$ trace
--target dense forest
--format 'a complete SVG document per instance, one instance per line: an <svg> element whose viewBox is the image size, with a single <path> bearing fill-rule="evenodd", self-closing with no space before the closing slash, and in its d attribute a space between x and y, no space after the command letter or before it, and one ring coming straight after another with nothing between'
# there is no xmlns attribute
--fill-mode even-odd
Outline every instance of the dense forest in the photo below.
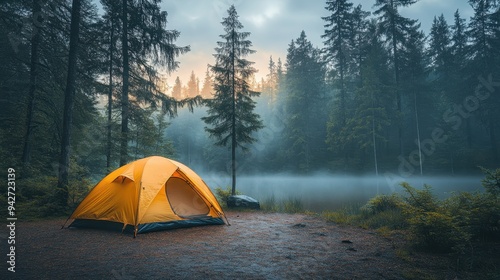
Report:
<svg viewBox="0 0 500 280"><path fill-rule="evenodd" d="M265 127L256 133L258 140L239 161L240 169L246 172L300 172L329 171L334 173L383 174L387 172L403 177L421 174L459 174L479 172L478 166L495 167L499 162L498 140L500 112L498 108L499 50L499 4L494 1L469 1L475 13L471 19L463 19L459 11L450 11L454 16L454 22L447 23L444 15L436 15L429 32L422 31L418 21L404 17L398 13L398 8L411 5L416 1L376 1L372 11L368 11L347 1L326 1L326 8L330 15L324 18L323 46L314 47L304 32L297 31L298 36L289 42L286 58L269 57L268 69L259 69L267 75L258 82L253 76L250 80L253 89L262 93L256 100L258 104L256 110L264 121ZM193 113L181 112L167 130L167 136L172 140L179 158L211 171L225 171L229 156L227 150L215 147L203 130L204 125L198 120L206 114L202 107ZM201 84L193 72L185 86L177 76L171 95L181 97L188 97L200 94L206 97L211 75L207 72ZM183 127L194 127L191 133L185 135Z"/></svg>
<svg viewBox="0 0 500 280"><path fill-rule="evenodd" d="M151 155L171 157L203 171L224 172L237 169L239 173L278 172L309 173L319 171L362 174L391 174L402 177L420 174L459 174L479 172L478 166L497 169L500 158L500 2L493 0L468 0L474 15L467 19L454 10L454 22L446 22L444 15L435 15L431 30L423 30L417 20L402 16L398 9L413 5L417 0L377 0L365 7L355 6L348 0L325 1L323 46L313 46L304 31L297 30L297 38L290 38L285 58L270 57L266 76L258 82L251 68L251 51L246 59L238 60L240 69L230 71L221 60L224 38L214 38L214 43L223 40L213 52L219 54L201 80L193 73L185 86L178 77L171 87L166 86L160 69L175 75L178 57L190 50L190 46L178 46L175 42L182 34L167 27L167 12L160 10L160 0L101 0L99 4L89 0L3 0L0 4L0 153L2 170L16 168L20 200L52 194L57 198L54 207L65 207L78 202L78 196L109 171L132 160ZM238 99L247 100L231 112L251 116L255 126L232 131L242 142L234 157L226 142L214 138L210 120L224 114L225 102L217 108L218 93L224 92L224 75L240 71ZM247 32L240 32L241 40L250 48L252 36Z"/></svg>

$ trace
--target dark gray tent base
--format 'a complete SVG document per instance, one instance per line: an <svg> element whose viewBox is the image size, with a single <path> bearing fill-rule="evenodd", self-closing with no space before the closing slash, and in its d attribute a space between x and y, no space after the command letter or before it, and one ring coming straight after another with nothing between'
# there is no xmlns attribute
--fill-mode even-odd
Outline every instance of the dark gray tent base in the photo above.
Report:
<svg viewBox="0 0 500 280"><path fill-rule="evenodd" d="M173 221L169 222L162 222L143 224L138 225L138 233L142 233L165 230L171 229L192 227L196 226L211 225L223 225L224 223L223 218L202 217L204 218L198 218L186 220ZM115 231L121 231L129 233L134 233L134 225L128 225L124 227L123 223L116 222L110 221L98 220L80 219L76 219L67 227L72 228L88 228L101 229Z"/></svg>

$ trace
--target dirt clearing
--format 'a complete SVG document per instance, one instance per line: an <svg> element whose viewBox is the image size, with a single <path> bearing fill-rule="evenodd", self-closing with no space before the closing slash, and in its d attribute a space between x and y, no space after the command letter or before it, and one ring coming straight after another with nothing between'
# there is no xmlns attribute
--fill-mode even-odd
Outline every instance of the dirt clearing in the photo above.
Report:
<svg viewBox="0 0 500 280"><path fill-rule="evenodd" d="M397 244L393 238L385 238L372 231L354 227L340 226L327 222L320 218L308 215L253 212L227 212L231 226L206 226L141 234L135 239L130 234L94 229L60 229L63 220L56 220L18 223L16 235L16 273L10 273L6 271L8 278L23 279L295 279L404 279L416 264L398 254ZM6 251L6 240L1 240ZM455 277L450 272L450 280Z"/></svg>

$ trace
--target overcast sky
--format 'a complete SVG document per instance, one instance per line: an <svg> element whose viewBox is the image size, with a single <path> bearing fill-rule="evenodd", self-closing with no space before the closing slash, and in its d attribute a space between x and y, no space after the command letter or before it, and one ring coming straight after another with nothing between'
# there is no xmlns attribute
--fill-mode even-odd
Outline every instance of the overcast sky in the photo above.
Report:
<svg viewBox="0 0 500 280"><path fill-rule="evenodd" d="M324 31L324 22L321 17L329 15L325 8L325 0L198 0L164 0L161 5L163 10L168 12L168 22L167 29L175 29L181 32L180 38L175 43L182 46L190 45L192 51L179 57L180 67L168 77L169 87L173 86L175 78L179 76L184 86L188 81L191 70L200 80L200 88L203 81L208 64L214 64L213 54L216 43L224 32L221 24L222 18L227 16L227 10L231 4L235 5L240 20L244 27L243 31L252 32L249 38L252 42L255 53L246 58L255 62L255 67L260 70L257 74L258 79L267 74L267 65L271 54L275 61L280 57L285 63L288 44L299 36L301 31L304 30L309 40L317 47L322 47L322 41L320 37ZM422 26L423 31L428 35L434 16L443 13L449 24L453 24L453 14L458 9L467 22L472 15L472 11L467 0L420 0L410 7L401 9L400 13L409 18L418 19ZM354 5L361 4L366 11L373 11L374 0L353 0Z"/></svg>

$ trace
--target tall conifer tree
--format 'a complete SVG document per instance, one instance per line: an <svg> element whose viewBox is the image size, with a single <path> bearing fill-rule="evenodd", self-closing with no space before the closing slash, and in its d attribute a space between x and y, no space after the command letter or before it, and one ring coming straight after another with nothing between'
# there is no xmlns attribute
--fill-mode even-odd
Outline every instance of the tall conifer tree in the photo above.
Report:
<svg viewBox="0 0 500 280"><path fill-rule="evenodd" d="M218 41L214 56L216 60L215 65L210 67L215 79L214 83L215 97L208 101L208 116L202 118L207 125L206 130L213 137L217 139L216 145L225 146L229 144L231 151L232 195L236 193L236 147L246 148L243 144L251 144L257 140L251 134L263 127L259 115L253 112L255 108L255 102L251 99L261 94L250 90L249 78L257 71L252 67L253 63L244 58L255 51L251 49L252 43L247 39L251 33L240 31L243 27L233 4L228 10L228 16L221 21L226 34L220 35L223 41Z"/></svg>
<svg viewBox="0 0 500 280"><path fill-rule="evenodd" d="M373 13L379 17L379 24L381 33L385 35L386 44L387 43L392 54L392 58L394 73L394 78L396 94L396 102L399 115L402 115L402 92L399 88L401 80L400 78L401 68L401 54L400 54L403 42L404 42L407 35L408 28L416 23L416 21L401 16L398 11L399 7L409 6L417 2L417 0L376 0L375 6L380 8ZM398 138L400 154L403 154L403 140L402 129L403 125L400 119L398 126Z"/></svg>
<svg viewBox="0 0 500 280"><path fill-rule="evenodd" d="M285 76L286 82L284 102L286 114L285 127L286 149L285 153L288 161L298 162L298 165L293 167L305 172L309 171L318 164L320 157L325 156L326 147L324 141L325 137L326 113L322 106L325 104L324 94L324 84L325 74L323 64L320 58L320 51L311 44L303 30L299 37L291 42L288 49L287 58L287 72Z"/></svg>
<svg viewBox="0 0 500 280"><path fill-rule="evenodd" d="M335 69L334 73L338 74L339 102L338 110L339 112L339 126L344 126L346 121L346 94L346 77L351 58L351 47L350 43L352 42L351 34L352 16L352 6L354 5L347 0L338 0L334 1L327 1L326 9L331 13L329 16L321 18L327 23L323 26L326 28L322 38L324 38L325 48L323 49L327 60Z"/></svg>

